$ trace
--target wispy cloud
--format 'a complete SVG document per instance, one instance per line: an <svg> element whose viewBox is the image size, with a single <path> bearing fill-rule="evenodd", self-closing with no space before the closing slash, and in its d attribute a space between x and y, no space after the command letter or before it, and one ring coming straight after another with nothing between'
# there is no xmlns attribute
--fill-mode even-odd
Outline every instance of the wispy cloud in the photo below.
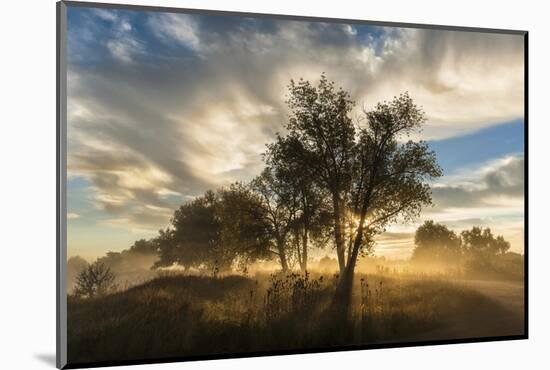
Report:
<svg viewBox="0 0 550 370"><path fill-rule="evenodd" d="M509 156L491 161L478 168L460 171L456 174L444 177L442 182L435 185L432 190L435 203L437 208L457 207L510 206L523 207L524 185L524 161L523 156Z"/></svg>
<svg viewBox="0 0 550 370"><path fill-rule="evenodd" d="M93 9L93 13L98 17L103 20L113 22L117 20L118 19L117 12L114 10L95 8L97 9Z"/></svg>
<svg viewBox="0 0 550 370"><path fill-rule="evenodd" d="M139 42L133 39L129 38L125 38L121 39L108 40L106 44L107 46L114 58L125 63L129 63L133 62L133 56L141 52L142 48Z"/></svg>
<svg viewBox="0 0 550 370"><path fill-rule="evenodd" d="M192 49L198 49L200 45L200 41L197 30L197 24L196 20L193 16L185 14L155 14L149 18L149 25L156 36L162 39L167 43L174 42L174 41Z"/></svg>
<svg viewBox="0 0 550 370"><path fill-rule="evenodd" d="M449 31L401 29L315 22L278 21L237 17L213 17L179 14L141 13L122 11L87 11L73 9L69 15L83 18L70 23L68 103L69 143L69 175L85 178L93 189L96 207L106 214L106 224L138 230L155 230L167 224L172 209L182 202L206 190L237 180L246 181L259 172L262 165L260 154L283 126L288 113L284 103L286 86L291 78L317 79L322 71L351 93L358 104L357 111L407 90L424 109L429 119L422 135L424 139L452 137L523 116L523 44L520 36ZM524 162L516 157L442 182L434 190L435 207L432 214L467 205L473 210L503 204L518 208L516 202L523 189L523 183L517 183ZM475 216L462 213L461 219L482 218L478 211Z"/></svg>

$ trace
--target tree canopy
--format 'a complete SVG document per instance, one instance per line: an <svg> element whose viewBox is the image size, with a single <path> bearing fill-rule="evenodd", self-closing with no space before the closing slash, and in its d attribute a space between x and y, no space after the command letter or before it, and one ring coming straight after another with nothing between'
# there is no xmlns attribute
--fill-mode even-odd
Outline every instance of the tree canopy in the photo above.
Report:
<svg viewBox="0 0 550 370"><path fill-rule="evenodd" d="M309 251L314 246L334 246L340 271L340 290L349 293L356 263L360 255L370 253L374 245L374 237L399 219L412 220L420 214L422 208L431 204L430 181L442 175L434 154L425 142L410 139L412 133L418 132L425 121L424 113L406 92L369 110L364 109L356 120L351 117L356 107L348 92L338 87L322 74L317 84L302 79L290 81L286 103L289 109L289 117L283 133L279 133L263 154L265 166L262 172L248 183L237 183L205 193L182 205L174 213L169 226L151 241L141 241L132 248L139 250L157 250L160 255L153 268L169 267L176 264L184 267L224 271L259 260L277 259L284 271L297 265L306 272Z"/></svg>
<svg viewBox="0 0 550 370"><path fill-rule="evenodd" d="M510 243L505 240L502 236L497 236L495 237L489 228L483 229L479 227L474 227L470 230L466 230L461 233L465 248L469 251L479 256L487 256L506 253L510 248Z"/></svg>
<svg viewBox="0 0 550 370"><path fill-rule="evenodd" d="M246 187L239 183L220 189L216 192L208 191L203 195L183 205L175 212L168 229L160 231L155 241L159 251L159 260L155 263L154 268L167 267L177 264L187 269L192 268L205 268L212 271L221 272L229 270L237 263L243 266L260 258L267 258L271 249L272 240L269 235L269 226L265 222L265 211L258 196L254 194Z"/></svg>
<svg viewBox="0 0 550 370"><path fill-rule="evenodd" d="M496 237L489 227L483 228L476 226L457 234L446 226L430 220L425 222L415 232L415 248L411 259L413 263L417 263L441 270L453 270L469 276L501 276L522 274L521 258L517 258L514 253L507 253L511 244L500 235Z"/></svg>
<svg viewBox="0 0 550 370"><path fill-rule="evenodd" d="M411 220L418 216L422 208L431 204L430 182L443 174L426 142L407 139L413 133L419 131L425 120L424 112L416 105L406 92L389 102L378 103L372 110L364 110L360 120L354 124L350 114L355 106L348 93L322 75L317 87L308 81L290 81L288 104L291 111L286 135L277 137L276 143L269 148L273 152L284 155L272 156L278 159L275 163L283 172L294 168L301 169L302 176L313 185L318 193L327 197L329 201L335 247L341 274L339 290L346 298L339 297L338 301L345 302L350 298L353 273L360 253L368 253L374 242L373 237L399 218Z"/></svg>
<svg viewBox="0 0 550 370"><path fill-rule="evenodd" d="M449 229L444 225L436 223L432 220L428 220L417 229L414 238L415 247L412 258L413 262L432 263L441 263L445 264L458 262L462 254L462 241L459 235Z"/></svg>

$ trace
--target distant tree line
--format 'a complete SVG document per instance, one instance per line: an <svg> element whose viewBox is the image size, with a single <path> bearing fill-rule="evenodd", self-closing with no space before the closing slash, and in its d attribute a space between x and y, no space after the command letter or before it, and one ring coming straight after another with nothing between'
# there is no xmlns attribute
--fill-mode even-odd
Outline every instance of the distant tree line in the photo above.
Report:
<svg viewBox="0 0 550 370"><path fill-rule="evenodd" d="M416 231L414 240L415 246L411 260L414 263L419 263L426 267L450 269L462 275L474 277L506 277L510 278L523 276L523 257L516 253L508 252L511 244L502 236L493 234L490 228L483 228L475 226L470 229L457 233L446 226L430 220L423 223Z"/></svg>
<svg viewBox="0 0 550 370"><path fill-rule="evenodd" d="M68 259L67 264L67 284L68 292L80 297L88 297L90 298L103 295L114 290L124 282L129 283L133 280L138 279L143 279L155 261L157 261L159 251L156 239L139 239L131 247L120 252L107 252L104 256L100 257L92 263L88 263L85 259L79 256L74 256ZM155 274L151 272L151 277Z"/></svg>

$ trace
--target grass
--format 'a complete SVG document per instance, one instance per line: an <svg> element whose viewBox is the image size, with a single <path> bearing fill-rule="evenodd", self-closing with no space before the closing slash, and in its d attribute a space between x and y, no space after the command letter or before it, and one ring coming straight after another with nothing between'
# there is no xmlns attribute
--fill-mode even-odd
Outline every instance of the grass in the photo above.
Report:
<svg viewBox="0 0 550 370"><path fill-rule="evenodd" d="M220 278L176 275L160 276L144 284L108 296L91 299L68 298L68 346L69 362L73 364L100 361L141 359L274 350L317 348L331 346L429 339L430 333L436 333L469 317L479 317L480 310L494 316L504 312L501 306L475 291L440 280L420 279L404 279L380 275L358 275L355 280L352 315L350 320L345 322L337 321L327 311L336 283L336 276L267 274L254 277L230 276ZM463 336L470 336L465 326Z"/></svg>

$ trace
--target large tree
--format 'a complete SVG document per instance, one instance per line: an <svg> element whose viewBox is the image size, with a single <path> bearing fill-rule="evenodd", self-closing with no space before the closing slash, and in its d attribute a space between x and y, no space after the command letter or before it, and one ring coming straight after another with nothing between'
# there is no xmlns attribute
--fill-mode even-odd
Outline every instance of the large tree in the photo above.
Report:
<svg viewBox="0 0 550 370"><path fill-rule="evenodd" d="M181 206L175 211L171 221L171 227L160 233L157 243L159 247L159 259L154 267L165 267L177 264L187 269L194 267L204 267L218 271L230 268L232 260L220 252L221 248L220 242L221 224L216 214L218 203L217 194L208 190L205 194Z"/></svg>
<svg viewBox="0 0 550 370"><path fill-rule="evenodd" d="M203 195L181 206L174 214L169 228L160 231L154 242L159 251L159 260L155 263L154 268L167 267L176 264L182 266L187 270L191 268L206 268L216 272L230 271L237 264L243 267L256 260L269 258L271 242L268 226L265 222L265 215L261 200L244 185L237 183L215 191L208 191Z"/></svg>
<svg viewBox="0 0 550 370"><path fill-rule="evenodd" d="M348 310L350 303L354 271L359 255L372 247L374 235L384 231L387 225L401 218L409 220L417 216L423 206L431 204L430 180L441 175L435 156L424 141L405 141L411 134L419 130L425 119L424 114L406 93L394 98L391 102L378 103L373 110L363 112L363 118L356 129L350 116L354 106L347 92L337 88L322 75L317 87L305 80L290 83L288 104L291 111L289 122L286 127L288 133L282 140L294 141L298 147L294 157L288 160L311 168L308 174L322 192L329 194L332 206L334 241L340 269L340 276L334 304Z"/></svg>
<svg viewBox="0 0 550 370"><path fill-rule="evenodd" d="M251 191L249 187L240 183L234 183L227 188L223 188L218 191L219 203L217 211L221 224L220 242L225 253L232 255L238 267L244 270L248 264L260 259L272 259L275 254L271 237L271 226L267 219L267 213L259 196Z"/></svg>
<svg viewBox="0 0 550 370"><path fill-rule="evenodd" d="M344 227L345 205L349 194L352 177L354 156L355 138L356 131L350 116L354 103L347 92L341 89L337 89L323 74L317 87L301 78L298 82L291 81L289 87L289 96L287 103L291 111L290 118L286 127L288 134L285 139L294 144L294 155L287 158L298 167L306 170L305 175L314 180L319 189L328 193L331 200L334 238L337 257L341 272L345 269L345 244Z"/></svg>
<svg viewBox="0 0 550 370"><path fill-rule="evenodd" d="M417 217L423 207L431 204L430 181L434 178L441 176L441 170L436 161L435 153L429 150L428 145L422 141L402 141L420 128L425 119L423 111L415 105L411 98L406 93L394 98L391 102L378 103L373 110L364 112L364 122L359 131L355 153L350 206L353 215L359 219L352 246L349 251L345 270L339 284L337 298L343 301L344 307L349 307L354 270L359 252L371 243L374 235L384 231L387 226L399 218L409 221Z"/></svg>

